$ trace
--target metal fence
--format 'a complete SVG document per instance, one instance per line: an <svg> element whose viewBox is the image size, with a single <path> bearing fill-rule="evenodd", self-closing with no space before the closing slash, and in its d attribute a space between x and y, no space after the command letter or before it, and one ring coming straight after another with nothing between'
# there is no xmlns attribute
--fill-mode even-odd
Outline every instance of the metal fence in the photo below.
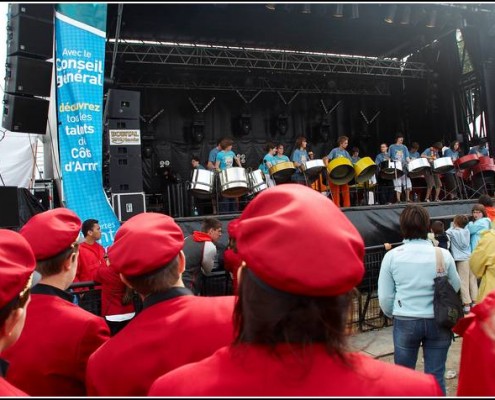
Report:
<svg viewBox="0 0 495 400"><path fill-rule="evenodd" d="M365 259L365 274L361 283L357 288L357 295L354 301L352 314L350 324L350 329L355 332L359 331L363 332L368 330L379 329L391 325L392 321L384 315L379 306L377 292L378 277L380 269L381 262L385 252L384 246L374 246L366 248ZM101 309L101 290L96 282L78 282L71 285L68 290L74 295L76 303L81 307L96 315L100 315ZM222 270L215 270L207 276L203 276L202 296L216 296L229 295L233 294L232 280L229 272Z"/></svg>

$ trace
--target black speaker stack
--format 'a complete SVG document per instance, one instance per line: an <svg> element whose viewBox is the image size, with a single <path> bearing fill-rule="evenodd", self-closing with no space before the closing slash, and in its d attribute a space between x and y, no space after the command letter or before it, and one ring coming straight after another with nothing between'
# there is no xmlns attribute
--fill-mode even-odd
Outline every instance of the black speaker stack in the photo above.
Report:
<svg viewBox="0 0 495 400"><path fill-rule="evenodd" d="M7 37L7 51L3 106L2 127L10 131L39 134L46 134L49 102L46 98L50 96L53 63L48 60L53 58L54 4L16 4L10 3L8 10Z"/></svg>
<svg viewBox="0 0 495 400"><path fill-rule="evenodd" d="M120 221L125 221L134 215L145 211L145 196L143 190L143 181L141 147L140 120L140 92L115 89L108 89L105 111L105 138L108 158L107 179L106 185L111 191L114 210Z"/></svg>

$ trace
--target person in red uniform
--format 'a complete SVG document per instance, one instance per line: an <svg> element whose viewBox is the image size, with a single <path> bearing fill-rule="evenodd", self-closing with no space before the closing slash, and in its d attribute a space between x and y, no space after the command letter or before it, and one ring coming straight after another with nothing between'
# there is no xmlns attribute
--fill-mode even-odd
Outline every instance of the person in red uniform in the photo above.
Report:
<svg viewBox="0 0 495 400"><path fill-rule="evenodd" d="M462 343L459 376L457 392L457 396L474 396L478 397L487 396L495 396L495 381L494 376L495 354L495 291L491 291L483 300L483 301L471 309L471 313L461 319L453 329L454 332L462 336Z"/></svg>
<svg viewBox="0 0 495 400"><path fill-rule="evenodd" d="M65 208L57 208L34 215L21 229L20 233L31 246L37 261L36 269L41 275L40 283L31 290L31 300L25 326L18 341L2 354L10 363L6 378L10 382L32 396L84 396L86 393L84 381L87 359L99 346L109 338L109 330L103 318L96 316L72 303L72 295L66 291L73 281L77 270L78 245L77 241L81 227L81 221L73 211Z"/></svg>
<svg viewBox="0 0 495 400"><path fill-rule="evenodd" d="M237 251L244 261L240 270L238 293L234 314L236 337L233 344L222 348L206 359L180 367L156 380L149 391L150 396L414 396L442 395L441 389L433 376L381 361L347 349L347 327L354 288L362 280L364 273L364 242L358 231L334 203L320 193L306 186L295 184L285 184L266 189L250 202L241 215L236 231ZM311 249L318 249L309 256Z"/></svg>
<svg viewBox="0 0 495 400"><path fill-rule="evenodd" d="M106 254L105 250L102 245L96 242L101 239L101 229L97 219L88 219L83 222L81 230L84 237L84 242L80 243L79 248L78 261L78 265L75 282L80 282L93 281L95 272L98 267L106 264L105 258Z"/></svg>
<svg viewBox="0 0 495 400"><path fill-rule="evenodd" d="M24 326L31 289L39 280L40 276L34 272L36 261L30 245L19 233L5 229L0 229L0 354L18 340ZM28 395L10 383L4 378L8 369L8 360L0 359L0 397L24 396Z"/></svg>
<svg viewBox="0 0 495 400"><path fill-rule="evenodd" d="M235 233L239 219L235 219L230 222L228 226L229 242L228 247L224 253L224 269L230 273L231 275L233 285L233 293L237 295L237 289L238 283L237 276L238 270L241 266L242 262L242 259L239 255L236 250L235 237Z"/></svg>
<svg viewBox="0 0 495 400"><path fill-rule="evenodd" d="M145 396L152 382L159 376L182 365L208 357L218 349L232 342L233 338L232 316L235 296L204 297L196 296L184 286L181 276L184 271L186 260L183 252L184 238L182 230L170 216L156 213L141 213L131 218L122 225L116 233L114 243L108 250L110 264L127 284L135 289L143 299L143 310L130 321L128 325L93 354L88 363L86 384L89 396Z"/></svg>

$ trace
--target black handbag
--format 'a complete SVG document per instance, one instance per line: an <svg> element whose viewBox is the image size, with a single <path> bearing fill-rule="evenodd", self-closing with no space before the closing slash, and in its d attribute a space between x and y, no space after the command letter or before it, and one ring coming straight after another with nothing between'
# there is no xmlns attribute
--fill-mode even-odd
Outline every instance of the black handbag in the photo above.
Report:
<svg viewBox="0 0 495 400"><path fill-rule="evenodd" d="M436 277L434 279L434 297L433 302L435 319L439 326L449 329L453 328L459 320L464 316L462 303L459 296L450 283L444 268L443 257L439 248L435 248L436 255L437 273Z"/></svg>

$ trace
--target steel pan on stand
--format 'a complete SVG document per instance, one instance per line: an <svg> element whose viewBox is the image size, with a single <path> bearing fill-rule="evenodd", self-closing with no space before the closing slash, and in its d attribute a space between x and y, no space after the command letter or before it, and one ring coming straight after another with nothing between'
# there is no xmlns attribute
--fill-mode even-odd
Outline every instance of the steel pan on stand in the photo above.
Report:
<svg viewBox="0 0 495 400"><path fill-rule="evenodd" d="M248 193L249 189L248 181L246 172L244 168L240 167L232 167L224 170L220 171L219 175L220 183L220 188L222 196L228 198L235 198L240 197Z"/></svg>
<svg viewBox="0 0 495 400"><path fill-rule="evenodd" d="M424 172L431 170L431 165L427 158L421 157L411 160L408 165L408 174L410 178L417 178L422 176L426 173Z"/></svg>
<svg viewBox="0 0 495 400"><path fill-rule="evenodd" d="M376 172L376 165L374 161L369 157L364 157L354 164L355 178L356 184L360 184L370 180L374 176Z"/></svg>
<svg viewBox="0 0 495 400"><path fill-rule="evenodd" d="M401 161L385 160L380 163L380 176L382 179L391 180L402 177L404 173Z"/></svg>
<svg viewBox="0 0 495 400"><path fill-rule="evenodd" d="M192 174L189 190L194 197L201 198L211 198L214 192L215 175L213 171L205 169L195 169Z"/></svg>
<svg viewBox="0 0 495 400"><path fill-rule="evenodd" d="M331 182L336 185L343 185L349 183L353 179L355 175L355 171L352 162L345 157L339 157L335 158L328 163L327 169L329 176Z"/></svg>
<svg viewBox="0 0 495 400"><path fill-rule="evenodd" d="M448 173L449 172L455 169L454 164L451 157L442 157L435 160L434 159L433 166L433 172L440 174Z"/></svg>
<svg viewBox="0 0 495 400"><path fill-rule="evenodd" d="M269 173L277 185L285 183L291 183L291 177L296 169L293 162L287 161L285 162L281 162L276 164L269 168Z"/></svg>
<svg viewBox="0 0 495 400"><path fill-rule="evenodd" d="M466 169L471 168L478 164L479 162L479 158L477 154L469 154L467 155L459 158L455 161L454 165L460 169Z"/></svg>
<svg viewBox="0 0 495 400"><path fill-rule="evenodd" d="M324 169L325 169L325 165L323 159L316 159L310 160L305 162L301 164L301 169L308 183L310 184L316 180Z"/></svg>
<svg viewBox="0 0 495 400"><path fill-rule="evenodd" d="M248 183L251 194L256 194L266 189L267 189L267 185L265 181L265 178L263 173L260 169L256 169L256 170L249 172L247 176L248 176Z"/></svg>

